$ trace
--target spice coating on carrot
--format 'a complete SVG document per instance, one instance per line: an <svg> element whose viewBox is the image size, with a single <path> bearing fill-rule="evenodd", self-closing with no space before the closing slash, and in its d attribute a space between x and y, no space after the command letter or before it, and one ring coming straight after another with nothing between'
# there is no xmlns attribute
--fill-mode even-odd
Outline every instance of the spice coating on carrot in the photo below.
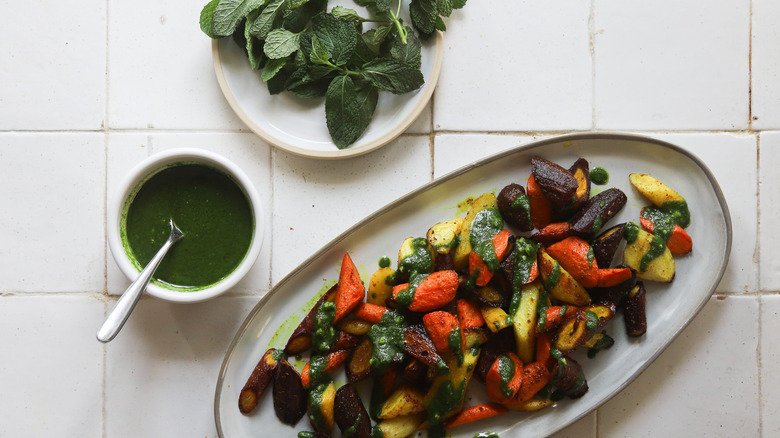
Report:
<svg viewBox="0 0 780 438"><path fill-rule="evenodd" d="M429 337L433 343L437 351L441 353L452 352L450 345L450 337L454 330L459 329L459 324L457 318L453 315L444 311L434 311L423 316L423 324Z"/></svg>
<svg viewBox="0 0 780 438"><path fill-rule="evenodd" d="M478 271L475 281L476 286L484 286L488 284L492 278L494 274L476 252L473 251L469 253L468 263L469 261L469 271L472 275ZM508 254L510 231L505 229L496 234L491 240L498 260L503 261Z"/></svg>
<svg viewBox="0 0 780 438"><path fill-rule="evenodd" d="M365 299L365 288L363 284L358 271L348 253L344 254L335 297L336 310L334 323L348 314Z"/></svg>
<svg viewBox="0 0 780 438"><path fill-rule="evenodd" d="M355 309L353 313L356 317L372 323L380 323L384 314L390 310L386 307L373 304L369 303L360 303Z"/></svg>
<svg viewBox="0 0 780 438"><path fill-rule="evenodd" d="M488 397L495 402L500 403L507 403L512 400L522 384L522 375L523 363L515 353L509 352L501 354L497 357L487 374L485 384Z"/></svg>
<svg viewBox="0 0 780 438"><path fill-rule="evenodd" d="M447 423L443 428L446 429L470 423L504 414L510 411L504 406L497 403L484 403L465 408L460 412Z"/></svg>
<svg viewBox="0 0 780 438"><path fill-rule="evenodd" d="M413 297L407 308L412 311L419 312L426 312L438 309L445 305L454 299L458 286L458 276L456 272L452 270L446 270L432 273L426 276L417 286L413 292ZM409 287L409 284L396 286L393 290L393 295L396 299L400 293Z"/></svg>
<svg viewBox="0 0 780 438"><path fill-rule="evenodd" d="M483 317L478 304L472 300L466 299L461 299L457 301L458 318L461 329L476 328L481 327L486 323Z"/></svg>
<svg viewBox="0 0 780 438"><path fill-rule="evenodd" d="M552 213L552 209L550 201L546 198L541 189L534 179L533 175L531 175L528 180L526 191L529 199L532 221L534 228L541 229L551 223Z"/></svg>
<svg viewBox="0 0 780 438"><path fill-rule="evenodd" d="M568 237L558 242L551 245L546 248L547 253L551 256L581 285L586 288L594 287L598 285L598 266L593 252L590 245L584 240L578 237Z"/></svg>

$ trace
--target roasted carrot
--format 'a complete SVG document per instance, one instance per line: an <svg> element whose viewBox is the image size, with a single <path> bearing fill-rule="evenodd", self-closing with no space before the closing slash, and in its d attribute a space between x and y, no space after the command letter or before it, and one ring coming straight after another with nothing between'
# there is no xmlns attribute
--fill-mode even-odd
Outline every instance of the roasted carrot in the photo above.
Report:
<svg viewBox="0 0 780 438"><path fill-rule="evenodd" d="M506 403L511 401L521 386L523 375L523 363L515 353L510 352L500 354L496 359L486 375L485 385L488 397L493 401L499 403Z"/></svg>
<svg viewBox="0 0 780 438"><path fill-rule="evenodd" d="M552 306L545 309L543 321L540 317L537 326L537 333L544 333L549 332L560 326L562 322L575 313L580 308L572 305L563 305L561 306Z"/></svg>
<svg viewBox="0 0 780 438"><path fill-rule="evenodd" d="M415 289L411 298L411 302L407 306L408 309L416 312L426 312L438 309L453 300L457 291L458 285L458 274L452 270L436 271L428 275L422 281ZM393 290L393 295L397 303L399 294L408 289L409 284L396 286Z"/></svg>
<svg viewBox="0 0 780 438"><path fill-rule="evenodd" d="M666 244L672 254L676 256L680 256L689 253L692 249L692 240L689 234L679 225L674 225ZM643 228L652 234L655 228L653 221L648 217L640 213L640 223ZM641 212L645 212L643 208Z"/></svg>
<svg viewBox="0 0 780 438"><path fill-rule="evenodd" d="M458 426L501 415L508 412L508 408L498 403L483 403L463 409L444 426L444 429L447 429Z"/></svg>
<svg viewBox="0 0 780 438"><path fill-rule="evenodd" d="M470 299L459 299L457 302L458 318L461 329L476 328L481 327L486 323L483 317L478 304Z"/></svg>
<svg viewBox="0 0 780 438"><path fill-rule="evenodd" d="M553 363L550 361L553 360L551 355L552 337L552 333L542 333L536 335L536 361L544 363L548 366L548 369L552 369Z"/></svg>
<svg viewBox="0 0 780 438"><path fill-rule="evenodd" d="M459 331L460 329L457 318L453 315L444 311L435 311L423 315L423 324L429 337L432 341L437 351L441 353L453 351L450 345L450 341L454 331ZM465 338L461 335L463 344L462 348L465 348Z"/></svg>
<svg viewBox="0 0 780 438"><path fill-rule="evenodd" d="M387 307L377 305L369 303L360 303L355 309L353 313L355 316L369 322L374 323L380 323L385 312L389 310Z"/></svg>
<svg viewBox="0 0 780 438"><path fill-rule="evenodd" d="M627 280L631 279L632 275L633 275L630 268L612 268L608 269L599 269L597 273L598 275L598 280L597 287L610 287L615 286Z"/></svg>
<svg viewBox="0 0 780 438"><path fill-rule="evenodd" d="M342 262L335 298L336 310L334 319L334 323L348 314L365 299L365 288L363 284L358 271L348 253L345 253Z"/></svg>
<svg viewBox="0 0 780 438"><path fill-rule="evenodd" d="M552 215L552 209L550 201L546 198L541 189L534 179L533 175L531 175L528 180L526 189L529 200L533 226L538 229L541 229L548 225L551 221Z"/></svg>
<svg viewBox="0 0 780 438"><path fill-rule="evenodd" d="M590 245L582 238L571 236L547 247L546 248L547 253L555 259L560 265L564 269L581 285L586 288L594 287L598 285L598 271L599 269Z"/></svg>
<svg viewBox="0 0 780 438"><path fill-rule="evenodd" d="M472 275L477 271L479 271L475 281L476 286L484 286L488 284L492 277L493 273L476 252L472 251L469 255L468 261L469 265L469 271ZM503 261L508 254L509 243L509 239L511 235L510 231L505 229L496 234L491 240L494 248L494 251L499 261Z"/></svg>
<svg viewBox="0 0 780 438"><path fill-rule="evenodd" d="M517 391L510 401L504 403L509 409L518 410L522 410L521 406L530 399L550 382L551 375L545 363L541 362L534 362L523 367L522 371L517 373L522 375L521 379L521 383Z"/></svg>
<svg viewBox="0 0 780 438"><path fill-rule="evenodd" d="M556 223L551 223L540 229L535 234L531 235L531 239L542 244L549 245L562 240L568 237L575 235L575 233L568 222L554 222Z"/></svg>
<svg viewBox="0 0 780 438"><path fill-rule="evenodd" d="M277 353L274 348L270 348L263 355L254 369L240 393L238 402L239 404L239 409L242 414L247 414L254 410L260 399L275 373L277 362Z"/></svg>
<svg viewBox="0 0 780 438"><path fill-rule="evenodd" d="M350 352L349 350L339 350L327 354L326 359L326 363L323 371L326 373L330 373L336 370L342 366L349 356ZM301 371L301 380L304 388L308 388L311 380L310 371L310 363L308 360Z"/></svg>

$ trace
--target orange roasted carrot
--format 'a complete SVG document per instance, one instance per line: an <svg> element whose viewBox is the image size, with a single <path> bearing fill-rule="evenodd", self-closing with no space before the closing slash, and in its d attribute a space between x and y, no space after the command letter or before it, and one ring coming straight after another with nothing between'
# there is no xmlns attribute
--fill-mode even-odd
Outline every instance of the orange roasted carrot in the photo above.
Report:
<svg viewBox="0 0 780 438"><path fill-rule="evenodd" d="M549 200L546 198L532 175L528 178L527 187L527 195L529 199L531 217L533 225L536 229L541 229L548 225L551 221L552 215L552 208Z"/></svg>
<svg viewBox="0 0 780 438"><path fill-rule="evenodd" d="M411 303L407 307L409 310L417 312L427 312L438 309L445 305L454 299L458 288L458 274L453 270L442 270L430 274L418 285L414 291ZM393 295L396 300L400 293L409 287L409 284L395 286L393 290Z"/></svg>
<svg viewBox="0 0 780 438"><path fill-rule="evenodd" d="M448 352L452 352L450 345L450 339L454 330L459 330L459 324L457 318L453 315L444 311L435 311L423 315L423 324L429 337L433 343L437 351L441 353ZM463 344L462 349L465 349L465 337L461 336Z"/></svg>
<svg viewBox="0 0 780 438"><path fill-rule="evenodd" d="M386 307L364 302L359 304L355 309L353 313L356 317L372 323L380 323L383 316L389 309Z"/></svg>
<svg viewBox="0 0 780 438"><path fill-rule="evenodd" d="M492 277L493 273L479 256L473 250L469 255L468 261L469 263L469 272L472 274L478 270L480 270L474 283L478 286L484 286L488 284ZM509 239L511 235L510 231L505 229L493 236L492 241L495 253L499 261L503 261L508 254Z"/></svg>
<svg viewBox="0 0 780 438"><path fill-rule="evenodd" d="M560 241L575 234L575 233L568 222L557 222L555 223L551 223L540 229L530 237L535 241L547 245Z"/></svg>
<svg viewBox="0 0 780 438"><path fill-rule="evenodd" d="M572 315L575 314L579 307L568 305L561 306L552 306L545 309L544 320L539 320L537 327L537 333L546 333L560 326L562 322Z"/></svg>
<svg viewBox="0 0 780 438"><path fill-rule="evenodd" d="M339 276L339 280L335 296L336 312L335 311L334 323L348 314L365 299L365 288L362 282L358 271L348 253L345 253L342 262L341 270Z"/></svg>
<svg viewBox="0 0 780 438"><path fill-rule="evenodd" d="M552 338L553 334L551 333L542 333L536 335L536 361L539 362L545 363L550 370L554 364L550 361L554 360L551 355Z"/></svg>
<svg viewBox="0 0 780 438"><path fill-rule="evenodd" d="M611 268L609 269L599 269L597 273L598 275L598 280L597 287L610 287L615 286L623 282L629 280L632 276L631 268Z"/></svg>
<svg viewBox="0 0 780 438"><path fill-rule="evenodd" d="M551 375L545 363L541 362L534 362L523 367L522 374L522 383L519 388L512 401L519 404L531 399L536 393L549 383Z"/></svg>
<svg viewBox="0 0 780 438"><path fill-rule="evenodd" d="M457 302L458 319L460 324L461 329L476 328L483 326L485 322L478 304L472 300L468 299L459 299Z"/></svg>
<svg viewBox="0 0 780 438"><path fill-rule="evenodd" d="M326 364L324 370L325 373L329 373L333 372L342 366L349 356L350 352L349 350L340 350L329 353L326 358ZM307 361L301 373L301 380L304 388L308 388L311 380L310 371L310 362Z"/></svg>
<svg viewBox="0 0 780 438"><path fill-rule="evenodd" d="M683 228L675 224L666 244L672 254L676 256L684 255L692 251L692 240L690 236ZM654 224L651 219L640 212L640 225L649 232L653 234L654 228Z"/></svg>
<svg viewBox="0 0 780 438"><path fill-rule="evenodd" d="M586 288L594 287L598 285L598 271L599 269L590 245L584 239L572 236L546 247L547 253L557 261L563 269L567 271L581 285Z"/></svg>
<svg viewBox="0 0 780 438"><path fill-rule="evenodd" d="M485 381L485 385L488 397L493 401L499 403L507 403L511 401L521 386L523 375L523 363L515 353L510 352L503 353L496 358L486 375Z"/></svg>
<svg viewBox="0 0 780 438"><path fill-rule="evenodd" d="M444 429L448 429L454 427L497 416L509 412L508 408L498 403L483 403L463 409L444 426Z"/></svg>

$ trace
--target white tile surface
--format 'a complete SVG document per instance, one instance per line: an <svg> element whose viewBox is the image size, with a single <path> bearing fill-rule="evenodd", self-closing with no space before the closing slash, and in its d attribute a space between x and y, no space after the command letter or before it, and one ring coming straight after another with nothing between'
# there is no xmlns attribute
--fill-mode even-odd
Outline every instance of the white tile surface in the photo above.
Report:
<svg viewBox="0 0 780 438"><path fill-rule="evenodd" d="M780 332L780 296L776 295L762 297L760 321L762 334L760 346L761 368L761 383L762 399L761 408L762 418L761 425L764 436L780 436L780 417L776 414L780 408L780 381L776 378L780 370L780 347L775 336L770 335Z"/></svg>
<svg viewBox="0 0 780 438"><path fill-rule="evenodd" d="M477 160L539 139L539 137L522 135L458 134L440 134L435 136L434 163L434 177L437 178Z"/></svg>
<svg viewBox="0 0 780 438"><path fill-rule="evenodd" d="M211 41L198 27L200 10L208 2L179 0L163 2L148 0L131 2L110 0L108 4L108 37L109 45L108 58L109 90L108 121L111 128L239 129L245 129L245 125L231 111L217 84L211 56Z"/></svg>
<svg viewBox="0 0 780 438"><path fill-rule="evenodd" d="M0 386L4 395L0 398L0 437L102 437L103 379L103 348L94 336L104 313L104 304L98 299L81 296L0 296L0 344L3 348L0 363Z"/></svg>
<svg viewBox="0 0 780 438"><path fill-rule="evenodd" d="M576 422L551 436L551 438L593 438L597 437L597 416L596 411L588 414Z"/></svg>
<svg viewBox="0 0 780 438"><path fill-rule="evenodd" d="M0 73L0 130L53 130L68 129L91 130L101 129L104 120L106 95L106 2L99 0L66 0L54 2L37 1L29 2L3 2L3 16L0 20L0 57L3 61Z"/></svg>
<svg viewBox="0 0 780 438"><path fill-rule="evenodd" d="M780 60L777 55L780 49L780 3L773 0L752 0L752 36L751 59L752 87L752 128L757 129L780 129L780 72Z"/></svg>
<svg viewBox="0 0 780 438"><path fill-rule="evenodd" d="M497 0L491 1L489 7L468 5L461 13L456 12L449 20L444 40L445 48L442 70L435 98L434 128L444 130L489 131L582 130L592 126L592 69L588 36L590 2L552 1L548 2Z"/></svg>
<svg viewBox="0 0 780 438"><path fill-rule="evenodd" d="M780 241L780 177L778 177L778 163L780 163L780 132L767 132L760 135L760 183L759 187L760 195L760 226L758 231L760 236L759 243L761 252L760 263L760 282L762 291L775 292L780 291L780 248L774 243Z"/></svg>
<svg viewBox="0 0 780 438"><path fill-rule="evenodd" d="M748 124L749 52L750 1L744 0L699 0L684 2L669 0L646 2L639 0L619 1L595 0L595 35L594 40L595 62L595 89L596 127L600 129L671 129L678 130L701 129L744 129Z"/></svg>
<svg viewBox="0 0 780 438"><path fill-rule="evenodd" d="M0 213L0 227L3 231L2 246L0 254L0 292L96 292L105 290L103 204L105 181L105 139L103 134L17 133L0 133L0 198L4 202Z"/></svg>
<svg viewBox="0 0 780 438"><path fill-rule="evenodd" d="M428 137L412 136L401 136L389 145L367 155L355 159L335 161L319 161L299 157L280 151L274 151L274 174L273 225L274 233L272 260L272 282L276 283L318 249L364 217L404 194L431 180L430 142Z"/></svg>
<svg viewBox="0 0 780 438"><path fill-rule="evenodd" d="M205 303L193 304L174 304L155 299L142 299L120 334L106 348L105 437L217 437L213 417L213 401L219 369L227 347L244 318L257 301L256 297L220 297Z"/></svg>
<svg viewBox="0 0 780 438"><path fill-rule="evenodd" d="M754 297L733 296L722 300L714 297L693 321L665 351L630 385L598 410L598 424L599 436L609 437L614 436L651 437L688 435L724 437L743 436L759 436L758 389L758 300Z"/></svg>

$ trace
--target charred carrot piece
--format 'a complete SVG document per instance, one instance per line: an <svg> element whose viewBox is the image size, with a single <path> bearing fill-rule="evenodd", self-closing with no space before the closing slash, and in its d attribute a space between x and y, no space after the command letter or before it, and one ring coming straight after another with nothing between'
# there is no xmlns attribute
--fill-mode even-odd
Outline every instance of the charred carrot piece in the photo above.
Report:
<svg viewBox="0 0 780 438"><path fill-rule="evenodd" d="M591 288L598 285L598 272L599 268L592 250L590 244L581 238L572 236L551 245L546 248L547 253L555 259L560 265L564 269L581 285L586 288Z"/></svg>
<svg viewBox="0 0 780 438"><path fill-rule="evenodd" d="M482 314L479 305L474 301L467 299L461 299L457 301L458 319L462 330L481 327L486 324Z"/></svg>
<svg viewBox="0 0 780 438"><path fill-rule="evenodd" d="M556 223L551 223L540 229L530 237L531 239L542 244L549 245L562 240L568 237L570 237L576 234L568 222L554 222Z"/></svg>
<svg viewBox="0 0 780 438"><path fill-rule="evenodd" d="M266 351L254 369L240 393L238 402L239 404L239 409L242 414L248 414L255 409L261 397L275 373L277 365L277 353L276 349L272 348Z"/></svg>
<svg viewBox="0 0 780 438"><path fill-rule="evenodd" d="M419 285L414 289L412 299L407 308L412 311L419 312L427 312L438 309L450 302L454 299L458 288L458 274L453 270L443 270L434 272L425 277ZM396 286L393 290L393 295L397 302L399 293L409 288L409 284Z"/></svg>
<svg viewBox="0 0 780 438"><path fill-rule="evenodd" d="M529 199L531 216L533 226L538 229L541 229L548 225L551 221L552 215L552 209L550 201L545 197L540 187L537 183L532 174L527 181L527 195Z"/></svg>
<svg viewBox="0 0 780 438"><path fill-rule="evenodd" d="M569 317L575 314L579 307L568 305L561 306L552 306L545 309L544 316L544 320L539 320L537 327L537 333L546 333L558 327Z"/></svg>
<svg viewBox="0 0 780 438"><path fill-rule="evenodd" d="M523 363L515 353L510 352L500 354L493 363L486 375L485 385L488 397L493 401L499 403L507 403L511 402L522 385L523 372Z"/></svg>
<svg viewBox="0 0 780 438"><path fill-rule="evenodd" d="M479 255L472 251L469 255L468 261L469 265L469 272L473 274L478 271L478 274L475 280L475 284L478 286L484 286L488 284L493 277L493 273L484 262ZM511 234L509 230L503 230L491 238L495 253L499 261L503 261L508 254L509 240Z"/></svg>
<svg viewBox="0 0 780 438"><path fill-rule="evenodd" d="M514 403L523 403L530 399L545 386L550 382L551 375L545 363L541 362L534 362L523 367L522 372L522 382L512 401Z"/></svg>
<svg viewBox="0 0 780 438"><path fill-rule="evenodd" d="M450 345L450 339L454 331L460 331L458 320L454 315L444 311L436 311L428 313L423 316L423 324L429 337L433 343L437 351L441 353L453 351ZM465 338L461 335L463 342L462 350L465 347Z"/></svg>
<svg viewBox="0 0 780 438"><path fill-rule="evenodd" d="M631 268L611 268L609 269L598 269L598 287L610 287L615 286L623 282L629 280L632 276Z"/></svg>
<svg viewBox="0 0 780 438"><path fill-rule="evenodd" d="M508 413L509 409L502 405L497 403L485 403L469 407L462 410L445 425L443 429L447 429L466 424Z"/></svg>
<svg viewBox="0 0 780 438"><path fill-rule="evenodd" d="M348 314L365 299L365 288L363 284L358 271L348 253L344 254L338 284L335 296L336 312L335 311L334 323Z"/></svg>
<svg viewBox="0 0 780 438"><path fill-rule="evenodd" d="M386 307L368 303L360 303L355 309L353 314L357 317L369 322L374 323L380 323L384 314L390 309Z"/></svg>
<svg viewBox="0 0 780 438"><path fill-rule="evenodd" d="M326 364L323 371L326 373L330 373L335 371L343 365L349 356L350 352L349 350L341 350L330 353L328 353L326 359ZM311 378L310 373L310 362L307 361L301 373L301 379L304 389L309 387Z"/></svg>
<svg viewBox="0 0 780 438"><path fill-rule="evenodd" d="M689 234L679 225L674 225L666 244L672 254L676 256L681 256L687 254L692 251L692 240ZM654 224L651 219L643 214L644 208L640 214L640 225L646 230L652 234L654 230Z"/></svg>
<svg viewBox="0 0 780 438"><path fill-rule="evenodd" d="M550 370L553 365L552 360L554 360L551 355L552 337L552 333L542 333L536 335L536 361L539 362L545 363Z"/></svg>

